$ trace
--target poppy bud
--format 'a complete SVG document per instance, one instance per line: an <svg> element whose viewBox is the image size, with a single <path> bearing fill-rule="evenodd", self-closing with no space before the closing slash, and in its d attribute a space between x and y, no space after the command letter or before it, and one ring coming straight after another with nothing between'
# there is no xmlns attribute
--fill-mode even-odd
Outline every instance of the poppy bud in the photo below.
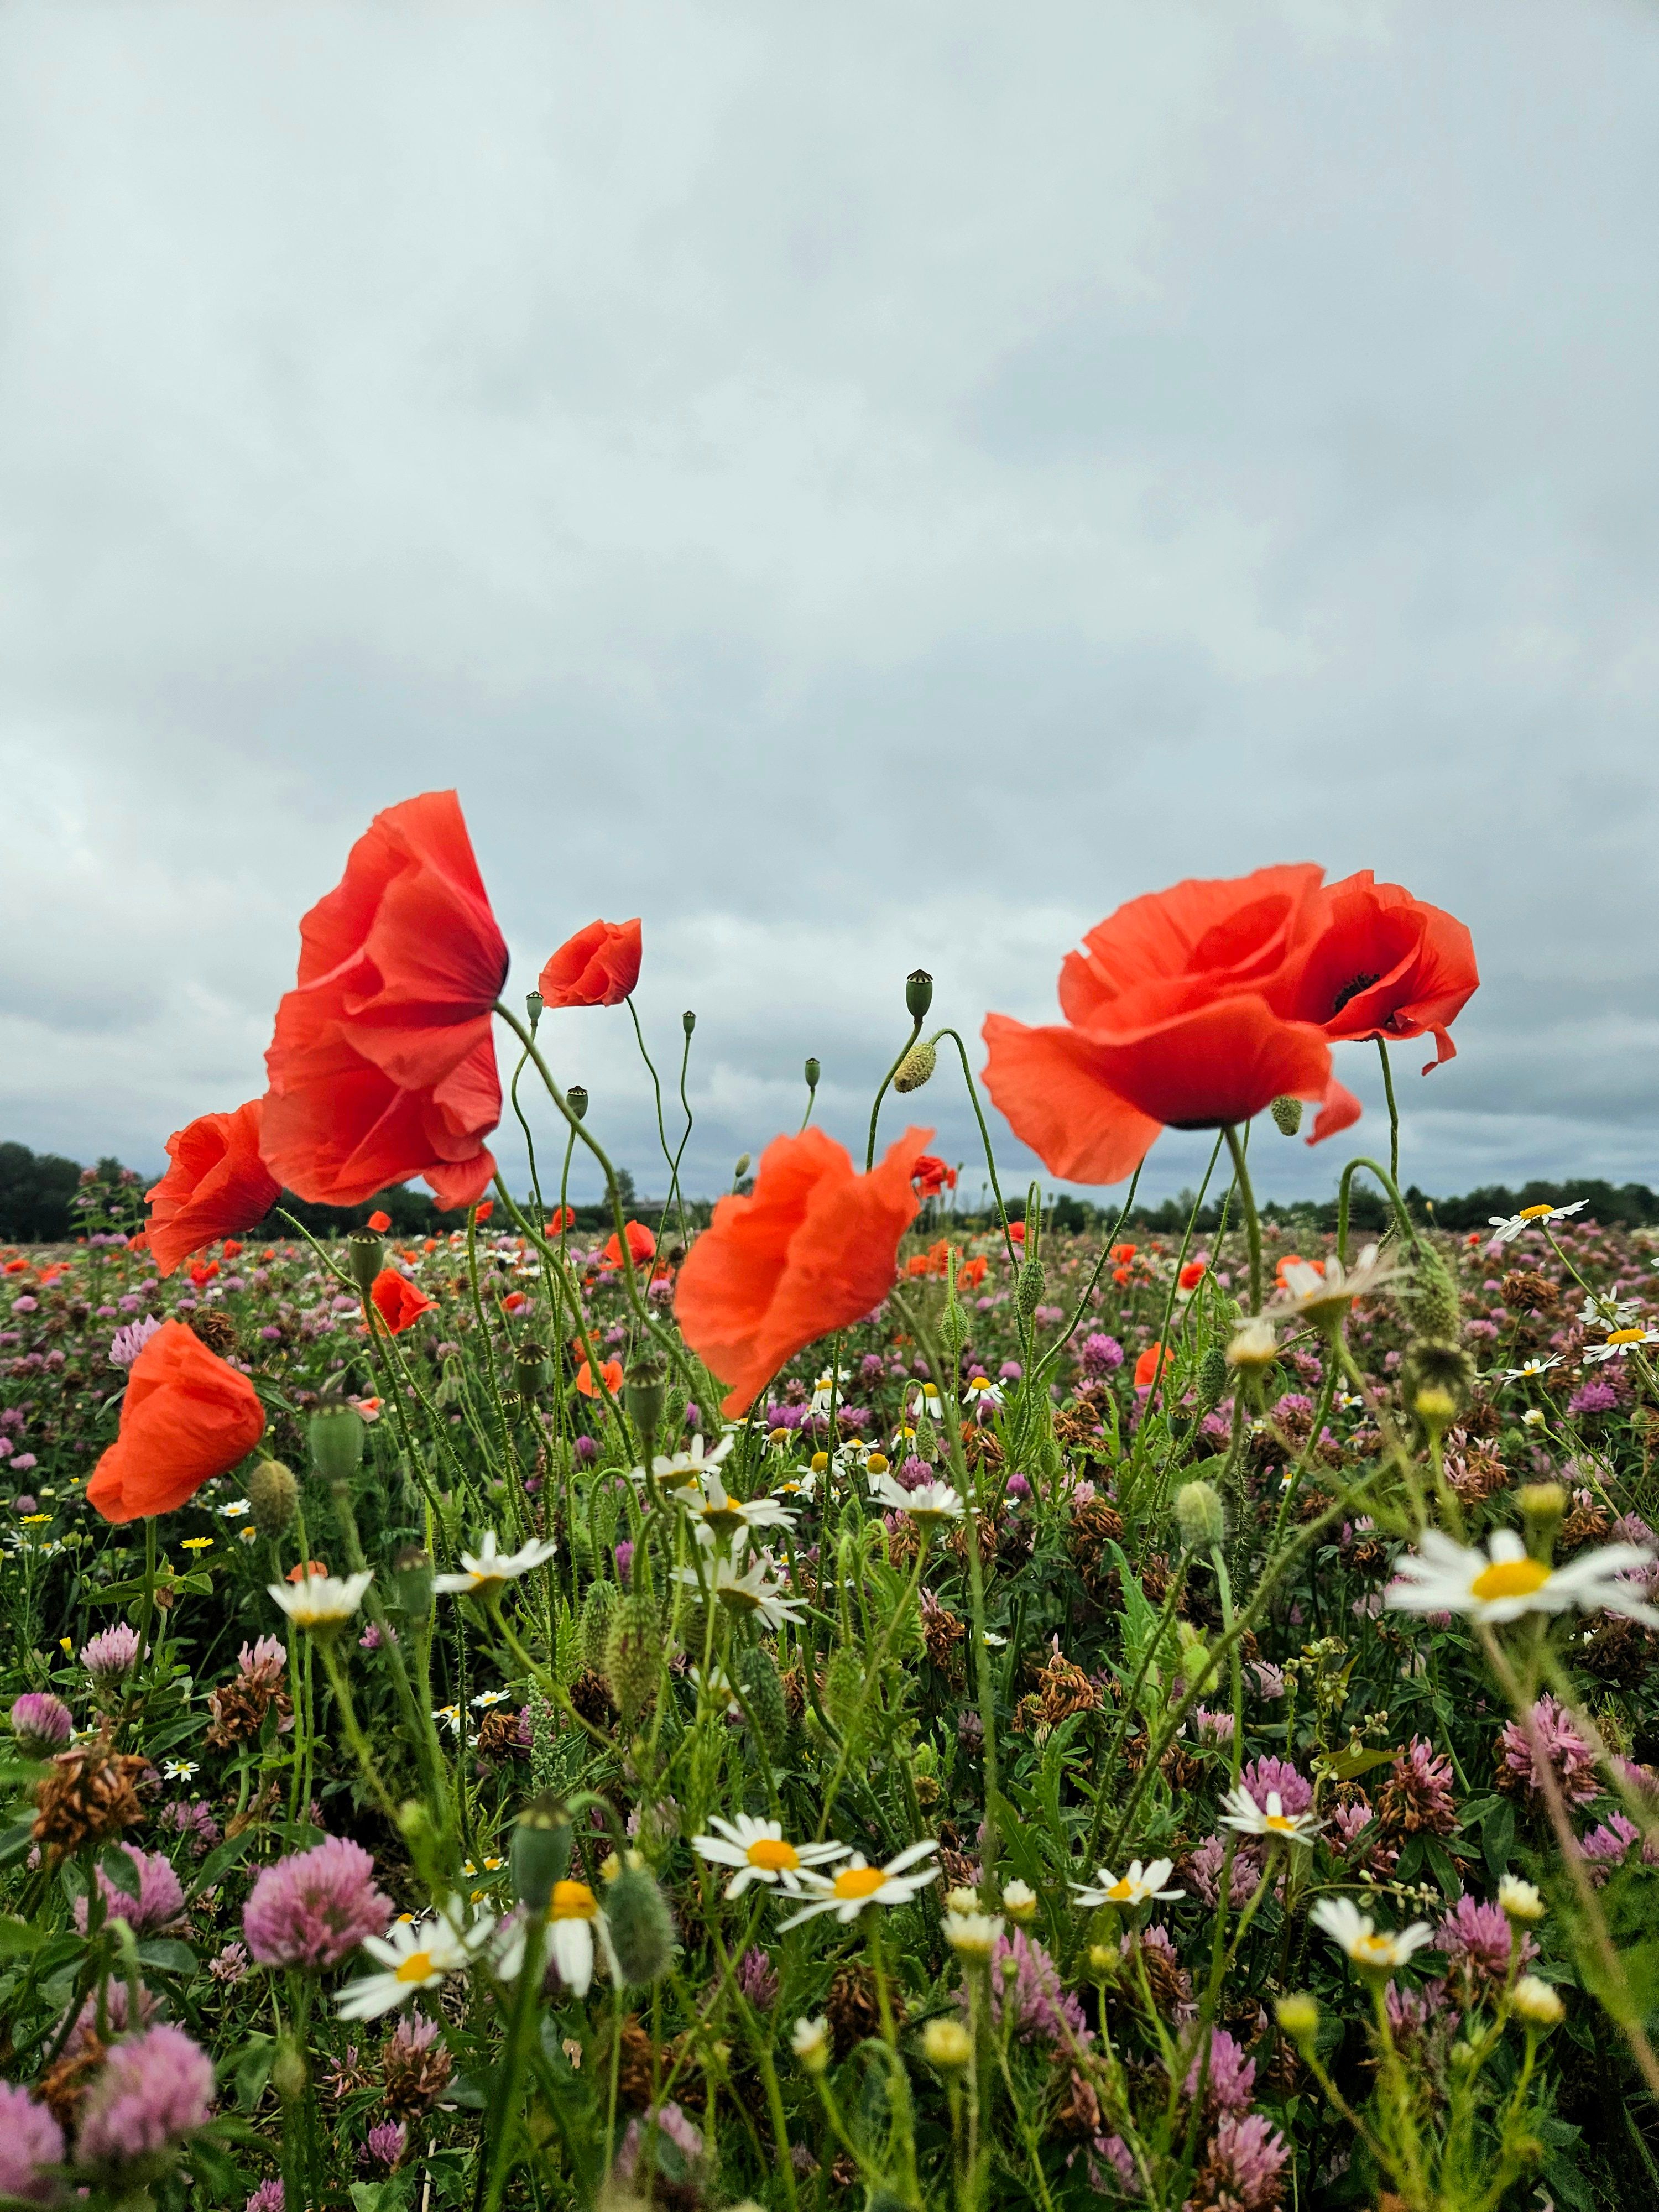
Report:
<svg viewBox="0 0 1659 2212"><path fill-rule="evenodd" d="M312 1416L308 1425L308 1442L313 1468L330 1483L337 1485L349 1480L362 1462L363 1448L363 1421L353 1407L339 1406L321 1408Z"/></svg>
<svg viewBox="0 0 1659 2212"><path fill-rule="evenodd" d="M432 1612L433 1581L431 1561L423 1548L415 1544L400 1548L393 1561L393 1580L399 1607L411 1622L424 1620Z"/></svg>
<svg viewBox="0 0 1659 2212"><path fill-rule="evenodd" d="M682 1019L684 1033L688 1039L691 1036L695 1030L697 1017L693 1010L686 1010L683 1014Z"/></svg>
<svg viewBox="0 0 1659 2212"><path fill-rule="evenodd" d="M934 1074L937 1064L937 1052L931 1042L922 1041L913 1046L902 1062L894 1079L894 1088L898 1093L908 1094L923 1087Z"/></svg>
<svg viewBox="0 0 1659 2212"><path fill-rule="evenodd" d="M642 1449L647 1457L662 1419L666 1401L665 1372L659 1362L637 1361L627 1375L624 1395L625 1408L641 1438Z"/></svg>
<svg viewBox="0 0 1659 2212"><path fill-rule="evenodd" d="M635 1593L624 1598L611 1613L604 1669L624 1723L629 1726L651 1704L656 1693L665 1646L661 1623L654 1601Z"/></svg>
<svg viewBox="0 0 1659 2212"><path fill-rule="evenodd" d="M1046 1272L1040 1260L1030 1258L1023 1262L1018 1281L1016 1297L1017 1308L1022 1318L1029 1320L1042 1300L1046 1285Z"/></svg>
<svg viewBox="0 0 1659 2212"><path fill-rule="evenodd" d="M939 1330L941 1344L953 1364L958 1360L969 1333L969 1325L965 1313L953 1294L947 1302L939 1321Z"/></svg>
<svg viewBox="0 0 1659 2212"><path fill-rule="evenodd" d="M1201 1410L1207 1412L1213 1409L1228 1387L1230 1377L1226 1355L1220 1346L1212 1344L1201 1357L1197 1375L1197 1394Z"/></svg>
<svg viewBox="0 0 1659 2212"><path fill-rule="evenodd" d="M284 2102L294 2102L304 2094L307 2080L307 2070L304 2055L291 2040L283 2037L270 2069L270 2081Z"/></svg>
<svg viewBox="0 0 1659 2212"><path fill-rule="evenodd" d="M557 1882L566 1878L572 1855L573 1838L570 1820L561 1801L547 1794L526 1807L514 1823L509 1844L510 1879L516 1899L533 1912L546 1911Z"/></svg>
<svg viewBox="0 0 1659 2212"><path fill-rule="evenodd" d="M1286 1096L1279 1096L1272 1100L1269 1109L1273 1121L1282 1134L1288 1138L1295 1137L1299 1132L1303 1118L1304 1104L1301 1099Z"/></svg>
<svg viewBox="0 0 1659 2212"><path fill-rule="evenodd" d="M1409 1343L1401 1368L1407 1402L1412 1405L1424 1390L1440 1390L1453 1399L1455 1410L1467 1405L1473 1390L1474 1370L1472 1357L1462 1345L1423 1339Z"/></svg>
<svg viewBox="0 0 1659 2212"><path fill-rule="evenodd" d="M532 1038L535 1034L542 1014L544 1010L544 1000L539 989L532 988L526 995L526 1012Z"/></svg>
<svg viewBox="0 0 1659 2212"><path fill-rule="evenodd" d="M361 1295L367 1300L381 1267L383 1249L380 1237L372 1231L361 1229L351 1231L348 1238L348 1261L349 1273Z"/></svg>
<svg viewBox="0 0 1659 2212"><path fill-rule="evenodd" d="M751 1155L746 1152L739 1156L734 1165L733 1173L733 1182L740 1181L747 1174L751 1164Z"/></svg>
<svg viewBox="0 0 1659 2212"><path fill-rule="evenodd" d="M927 971L919 969L911 972L907 979L905 991L906 1005L913 1020L918 1026L926 1018L932 1004L933 988L933 978Z"/></svg>
<svg viewBox="0 0 1659 2212"><path fill-rule="evenodd" d="M1225 1516L1221 1496L1210 1483L1199 1480L1187 1483L1176 1493L1175 1513L1183 1542L1190 1550L1208 1549L1223 1542L1225 1533Z"/></svg>
<svg viewBox="0 0 1659 2212"><path fill-rule="evenodd" d="M594 1674L604 1674L607 1655L611 1617L621 1600L617 1586L609 1581L595 1581L589 1588L584 1601L580 1624L585 1664Z"/></svg>
<svg viewBox="0 0 1659 2212"><path fill-rule="evenodd" d="M275 1459L258 1461L245 1480L255 1528L263 1536L274 1537L283 1533L292 1522L297 1507L299 1492L297 1480L289 1468Z"/></svg>
<svg viewBox="0 0 1659 2212"><path fill-rule="evenodd" d="M567 1090L565 1095L568 1104L578 1121L584 1120L589 1102L589 1094L586 1089L580 1085L572 1085Z"/></svg>
<svg viewBox="0 0 1659 2212"><path fill-rule="evenodd" d="M658 1981L670 1968L675 1947L674 1923L661 1887L639 1853L630 1852L627 1862L611 1883L605 1901L605 1916L618 1980L627 1986L643 1987Z"/></svg>
<svg viewBox="0 0 1659 2212"><path fill-rule="evenodd" d="M815 1091L821 1076L821 1063L816 1056L808 1056L804 1064L804 1077L809 1090Z"/></svg>
<svg viewBox="0 0 1659 2212"><path fill-rule="evenodd" d="M533 1341L526 1341L519 1347L515 1360L516 1379L519 1393L526 1401L532 1401L545 1386L550 1371L545 1346Z"/></svg>
<svg viewBox="0 0 1659 2212"><path fill-rule="evenodd" d="M1442 1257L1425 1237L1419 1243L1407 1273L1397 1285L1397 1296L1409 1322L1413 1334L1441 1344L1455 1343L1462 1334L1462 1308L1458 1289Z"/></svg>
<svg viewBox="0 0 1659 2212"><path fill-rule="evenodd" d="M774 1658L763 1646L756 1646L744 1662L741 1687L747 1710L763 1747L780 1747L788 1734L789 1718L781 1683Z"/></svg>

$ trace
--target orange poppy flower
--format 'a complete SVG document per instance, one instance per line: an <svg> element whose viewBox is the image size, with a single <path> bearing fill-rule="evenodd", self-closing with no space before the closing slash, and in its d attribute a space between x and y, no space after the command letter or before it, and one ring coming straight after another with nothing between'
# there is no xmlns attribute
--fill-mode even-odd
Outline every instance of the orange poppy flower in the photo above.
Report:
<svg viewBox="0 0 1659 2212"><path fill-rule="evenodd" d="M1166 1373L1173 1362L1173 1353L1165 1347L1155 1344L1144 1350L1137 1359L1133 1377L1134 1386L1139 1389L1149 1389L1159 1378L1161 1373Z"/></svg>
<svg viewBox="0 0 1659 2212"><path fill-rule="evenodd" d="M1183 1291L1193 1291L1201 1283L1207 1271L1206 1263L1200 1261L1188 1262L1181 1269L1178 1279L1178 1287Z"/></svg>
<svg viewBox="0 0 1659 2212"><path fill-rule="evenodd" d="M262 1101L246 1102L234 1112L205 1114L168 1138L166 1147L171 1164L164 1176L149 1189L149 1246L161 1275L170 1274L185 1257L217 1240L251 1227L264 1218L280 1196L282 1187L261 1157Z"/></svg>
<svg viewBox="0 0 1659 2212"><path fill-rule="evenodd" d="M574 1226L576 1218L574 1210L568 1206L561 1210L556 1209L552 1218L545 1223L544 1234L548 1237L556 1237Z"/></svg>
<svg viewBox="0 0 1659 2212"><path fill-rule="evenodd" d="M1008 1226L1008 1236L1011 1241L1018 1246L1023 1246L1026 1240L1026 1227L1023 1219L1012 1222Z"/></svg>
<svg viewBox="0 0 1659 2212"><path fill-rule="evenodd" d="M371 1299L390 1334L398 1334L409 1328L424 1314L435 1310L436 1303L398 1271L387 1267L378 1273L371 1287Z"/></svg>
<svg viewBox="0 0 1659 2212"><path fill-rule="evenodd" d="M488 1187L495 1165L482 1139L500 1120L501 1092L492 1035L492 1009L506 976L508 954L481 879L455 793L427 793L380 813L352 849L341 884L304 916L297 986L282 999L268 1060L262 1146L270 1170L308 1201L351 1206L419 1173L447 1208L469 1205Z"/></svg>
<svg viewBox="0 0 1659 2212"><path fill-rule="evenodd" d="M1416 899L1401 885L1376 883L1369 869L1328 887L1324 895L1329 917L1303 969L1294 1008L1301 1018L1319 1024L1332 1042L1434 1036L1437 1052L1423 1073L1456 1054L1448 1028L1480 985L1470 932L1451 915Z"/></svg>
<svg viewBox="0 0 1659 2212"><path fill-rule="evenodd" d="M930 1154L925 1154L917 1161L912 1179L921 1196L926 1198L936 1195L945 1189L955 1189L958 1182L957 1171L941 1159Z"/></svg>
<svg viewBox="0 0 1659 2212"><path fill-rule="evenodd" d="M319 1560L313 1559L299 1563L287 1571L285 1577L290 1583L297 1584L309 1578L327 1577L328 1571L326 1564Z"/></svg>
<svg viewBox="0 0 1659 2212"><path fill-rule="evenodd" d="M621 1361L612 1359L603 1364L600 1372L605 1388L614 1399L622 1392L624 1377ZM593 1398L599 1395L599 1389L594 1379L589 1362L585 1358L581 1362L576 1376L576 1389L584 1396Z"/></svg>
<svg viewBox="0 0 1659 2212"><path fill-rule="evenodd" d="M729 1417L742 1413L786 1361L817 1339L868 1314L893 1287L899 1239L919 1208L909 1179L933 1131L909 1128L870 1175L859 1175L846 1149L811 1127L797 1135L775 1138L762 1157L752 1195L726 1195L716 1203L711 1225L692 1246L680 1273L675 1306L684 1338L728 1389L722 1408Z"/></svg>
<svg viewBox="0 0 1659 2212"><path fill-rule="evenodd" d="M220 1262L216 1260L206 1262L198 1262L189 1269L190 1280L198 1287L203 1286L217 1276L221 1273Z"/></svg>
<svg viewBox="0 0 1659 2212"><path fill-rule="evenodd" d="M652 1231L638 1222L630 1220L625 1224L624 1231L629 1253L636 1267L654 1257L657 1240ZM614 1231L601 1251L601 1261L605 1267L619 1270L623 1266L622 1246Z"/></svg>
<svg viewBox="0 0 1659 2212"><path fill-rule="evenodd" d="M105 1519L115 1524L171 1512L187 1502L205 1482L234 1467L255 1448L266 1427L264 1412L251 1381L213 1352L184 1324L169 1320L148 1340L133 1364L122 1403L118 1437L102 1455L87 1488L87 1498Z"/></svg>
<svg viewBox="0 0 1659 2212"><path fill-rule="evenodd" d="M391 1217L382 1210L375 1210L368 1218L367 1225L371 1231L383 1235L392 1227Z"/></svg>
<svg viewBox="0 0 1659 2212"><path fill-rule="evenodd" d="M962 1287L976 1288L984 1280L988 1269L988 1261L984 1255L975 1255L963 1262L957 1272L957 1282Z"/></svg>
<svg viewBox="0 0 1659 2212"><path fill-rule="evenodd" d="M541 972L538 985L545 1005L551 1009L619 1005L630 995L637 983L642 957L641 923L637 917L619 925L597 920L575 934L550 957Z"/></svg>

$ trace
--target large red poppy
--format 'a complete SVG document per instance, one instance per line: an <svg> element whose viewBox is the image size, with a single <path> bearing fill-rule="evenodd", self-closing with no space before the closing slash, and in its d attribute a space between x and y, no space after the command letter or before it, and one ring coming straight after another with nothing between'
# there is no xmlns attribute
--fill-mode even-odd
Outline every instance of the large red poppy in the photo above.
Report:
<svg viewBox="0 0 1659 2212"><path fill-rule="evenodd" d="M146 1194L151 1209L148 1227L149 1246L161 1275L168 1274L186 1257L213 1242L252 1226L264 1218L281 1194L282 1186L265 1166L260 1152L262 1101L246 1102L233 1113L210 1113L201 1116L167 1139L168 1171Z"/></svg>
<svg viewBox="0 0 1659 2212"><path fill-rule="evenodd" d="M371 1298L391 1334L400 1334L426 1313L434 1310L436 1303L399 1272L387 1267L377 1274L371 1287Z"/></svg>
<svg viewBox="0 0 1659 2212"><path fill-rule="evenodd" d="M597 920L575 934L550 957L538 978L538 988L547 1007L563 1008L620 1005L637 985L642 955L641 923L636 917L618 925Z"/></svg>
<svg viewBox="0 0 1659 2212"><path fill-rule="evenodd" d="M1329 1042L1323 1029L1296 1011L1306 960L1328 919L1319 867L1308 864L1267 868L1236 880L1189 881L1128 902L1095 928L1062 966L1059 991L1065 1024L1035 1029L992 1013L981 1031L990 1051L984 1081L1010 1124L1054 1174L1082 1182L1114 1182L1133 1172L1164 1127L1211 1127L1244 1121L1282 1094L1320 1102L1316 1139L1351 1124L1359 1103L1332 1078Z"/></svg>
<svg viewBox="0 0 1659 2212"><path fill-rule="evenodd" d="M799 1134L776 1137L762 1157L752 1195L727 1195L716 1203L711 1225L692 1245L681 1270L675 1306L686 1341L729 1390L722 1407L728 1417L740 1413L787 1360L816 1340L868 1314L893 1287L899 1239L919 1209L910 1177L933 1132L909 1127L869 1175L859 1175L846 1149L811 1127Z"/></svg>
<svg viewBox="0 0 1659 2212"><path fill-rule="evenodd" d="M1368 869L1327 888L1327 921L1304 962L1294 1006L1300 1018L1317 1023L1333 1042L1434 1036L1437 1052L1423 1073L1456 1054L1448 1028L1478 987L1480 979L1469 930L1451 915L1415 898L1398 884L1377 884Z"/></svg>
<svg viewBox="0 0 1659 2212"><path fill-rule="evenodd" d="M416 1175L423 1175L446 1208L471 1203L489 1184L495 1164L481 1140L501 1118L501 1092L491 1030L491 1009L505 979L508 956L477 869L455 793L424 793L380 813L353 848L341 884L305 915L297 987L283 999L270 1051L263 1140L267 1165L306 1200L351 1206Z"/></svg>
<svg viewBox="0 0 1659 2212"><path fill-rule="evenodd" d="M122 1405L118 1439L103 1454L87 1488L88 1499L106 1520L115 1524L170 1512L186 1503L204 1483L233 1468L253 1449L265 1430L264 1413L252 1383L178 1322L167 1321L145 1344L132 1366Z"/></svg>

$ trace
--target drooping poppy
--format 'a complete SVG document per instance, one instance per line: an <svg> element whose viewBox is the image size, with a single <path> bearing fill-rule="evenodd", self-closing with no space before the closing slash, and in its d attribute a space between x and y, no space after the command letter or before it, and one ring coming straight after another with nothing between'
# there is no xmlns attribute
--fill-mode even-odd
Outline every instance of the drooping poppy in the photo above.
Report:
<svg viewBox="0 0 1659 2212"><path fill-rule="evenodd" d="M1097 1184L1121 1180L1138 1165L1163 1127L1212 1128L1245 1121L1282 1094L1320 1102L1315 1138L1329 1135L1358 1118L1359 1104L1332 1076L1328 1039L1321 1026L1297 1015L1304 967L1328 915L1316 865L1271 867L1236 880L1189 881L1130 902L1092 930L1060 969L1061 1024L1032 1029L994 1012L981 1031L991 1051L984 1079L1000 1110L1055 1175Z"/></svg>
<svg viewBox="0 0 1659 2212"><path fill-rule="evenodd" d="M958 1182L957 1171L936 1156L924 1154L916 1163L912 1179L920 1196L925 1199L937 1195L945 1189L954 1189Z"/></svg>
<svg viewBox="0 0 1659 2212"><path fill-rule="evenodd" d="M367 1226L374 1233L383 1235L392 1227L391 1217L382 1210L376 1210L368 1216Z"/></svg>
<svg viewBox="0 0 1659 2212"><path fill-rule="evenodd" d="M637 1267L652 1259L656 1253L656 1238L650 1230L636 1221L629 1220L623 1225L628 1250L634 1264ZM620 1270L623 1265L623 1250L617 1237L613 1231L602 1250L601 1261L605 1267Z"/></svg>
<svg viewBox="0 0 1659 2212"><path fill-rule="evenodd" d="M435 1310L436 1302L395 1269L385 1268L376 1275L371 1287L371 1299L391 1334L401 1334L426 1313Z"/></svg>
<svg viewBox="0 0 1659 2212"><path fill-rule="evenodd" d="M1429 1033L1436 1039L1437 1055L1422 1071L1425 1074L1456 1054L1448 1029L1480 984L1470 932L1451 915L1415 898L1400 884L1377 884L1368 869L1330 886L1324 892L1328 917L1304 965L1295 1008L1302 1018L1319 1024L1332 1042L1409 1038Z"/></svg>
<svg viewBox="0 0 1659 2212"><path fill-rule="evenodd" d="M1023 1246L1026 1240L1026 1227L1023 1219L1009 1223L1007 1232L1010 1240L1018 1246Z"/></svg>
<svg viewBox="0 0 1659 2212"><path fill-rule="evenodd" d="M615 1358L603 1363L600 1372L605 1387L613 1399L619 1395L623 1386L624 1376L622 1363ZM576 1388L580 1394L590 1398L600 1395L589 1361L583 1358L576 1374Z"/></svg>
<svg viewBox="0 0 1659 2212"><path fill-rule="evenodd" d="M727 1389L722 1408L729 1417L741 1413L787 1360L819 1338L868 1314L893 1286L899 1240L919 1208L910 1179L933 1131L908 1128L869 1175L858 1174L847 1151L817 1128L775 1139L762 1157L751 1195L729 1194L717 1201L710 1227L693 1243L680 1273L675 1307L686 1340Z"/></svg>
<svg viewBox="0 0 1659 2212"><path fill-rule="evenodd" d="M188 1501L204 1483L233 1468L252 1450L265 1430L264 1414L253 1385L181 1323L169 1320L147 1341L133 1363L122 1405L118 1438L103 1454L87 1487L87 1498L106 1520L116 1524L173 1511Z"/></svg>
<svg viewBox="0 0 1659 2212"><path fill-rule="evenodd" d="M538 980L538 988L548 1008L566 1008L618 1005L629 996L636 986L641 963L642 939L641 920L637 918L617 925L597 920L572 937L547 959Z"/></svg>
<svg viewBox="0 0 1659 2212"><path fill-rule="evenodd" d="M984 1255L975 1255L964 1261L958 1270L957 1279L959 1286L971 1289L978 1287L984 1280L988 1269L988 1261Z"/></svg>
<svg viewBox="0 0 1659 2212"><path fill-rule="evenodd" d="M381 812L352 849L341 883L304 916L297 987L283 997L267 1060L263 1145L266 1164L289 1187L310 1201L353 1206L418 1173L446 1208L468 1205L489 1186L495 1164L482 1139L500 1121L501 1092L491 1030L492 1009L506 976L508 954L481 879L455 793L427 793Z"/></svg>
<svg viewBox="0 0 1659 2212"><path fill-rule="evenodd" d="M185 1257L219 1239L249 1228L264 1218L281 1194L282 1186L266 1166L261 1154L262 1101L253 1100L229 1113L204 1114L167 1139L168 1170L148 1192L149 1248L160 1274L170 1274Z"/></svg>

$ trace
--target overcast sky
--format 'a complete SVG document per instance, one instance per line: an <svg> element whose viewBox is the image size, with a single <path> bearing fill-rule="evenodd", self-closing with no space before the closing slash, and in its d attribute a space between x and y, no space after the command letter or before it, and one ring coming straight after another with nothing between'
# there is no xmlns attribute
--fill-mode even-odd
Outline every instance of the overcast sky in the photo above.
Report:
<svg viewBox="0 0 1659 2212"><path fill-rule="evenodd" d="M1659 684L1659 9L1613 0L872 5L182 5L9 4L0 40L0 1138L155 1167L172 1128L254 1094L300 919L377 807L455 784L525 990L551 946L595 915L645 917L641 1018L667 1060L694 1006L692 1188L799 1119L803 1055L823 1060L822 1121L855 1142L873 1080L903 1036L902 976L921 963L973 1047L986 1009L1051 1019L1062 955L1121 899L1177 878L1304 858L1397 879L1469 922L1486 981L1433 1078L1401 1051L1407 1176L1438 1193L1543 1172L1659 1180L1655 883ZM645 1191L665 1183L624 1012L550 1018L554 1055ZM1311 1151L1266 1133L1270 1192L1327 1191L1352 1140ZM941 1079L915 1099L952 1159L970 1154L962 1091ZM1198 1139L1164 1139L1147 1169L1158 1194L1189 1181ZM1339 1072L1372 1100L1372 1048L1344 1048ZM994 1121L1015 1181L1029 1159Z"/></svg>

